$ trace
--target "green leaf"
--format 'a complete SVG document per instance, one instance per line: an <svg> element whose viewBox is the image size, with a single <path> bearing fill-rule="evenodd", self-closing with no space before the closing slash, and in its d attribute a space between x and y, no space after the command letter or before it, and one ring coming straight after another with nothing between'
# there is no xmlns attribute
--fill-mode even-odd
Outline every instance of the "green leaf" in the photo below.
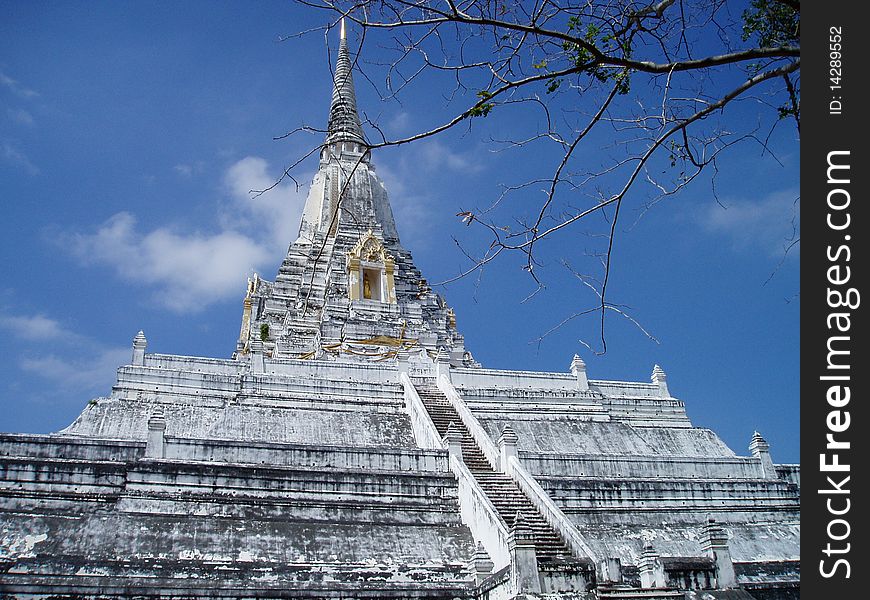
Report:
<svg viewBox="0 0 870 600"><path fill-rule="evenodd" d="M553 93L558 90L562 82L562 78L553 78L548 82L547 87L547 93Z"/></svg>

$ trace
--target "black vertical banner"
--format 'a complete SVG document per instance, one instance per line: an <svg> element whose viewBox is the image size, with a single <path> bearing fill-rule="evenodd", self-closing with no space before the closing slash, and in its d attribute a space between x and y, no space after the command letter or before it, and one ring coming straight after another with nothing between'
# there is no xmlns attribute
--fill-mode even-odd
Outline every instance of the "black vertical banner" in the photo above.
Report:
<svg viewBox="0 0 870 600"><path fill-rule="evenodd" d="M802 74L801 79L801 379L801 595L804 600L866 597L866 521L867 501L870 424L866 412L868 370L860 348L869 348L864 316L863 276L868 263L864 238L870 233L865 207L868 176L865 90L867 33L861 3L842 0L803 3L801 39Z"/></svg>

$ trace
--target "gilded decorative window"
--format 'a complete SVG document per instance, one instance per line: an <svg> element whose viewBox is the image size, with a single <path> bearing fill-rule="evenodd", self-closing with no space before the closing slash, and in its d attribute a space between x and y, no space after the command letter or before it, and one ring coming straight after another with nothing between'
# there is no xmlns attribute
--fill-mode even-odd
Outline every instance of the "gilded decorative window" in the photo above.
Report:
<svg viewBox="0 0 870 600"><path fill-rule="evenodd" d="M348 290L349 299L396 304L394 277L394 271L395 263L393 258L385 249L382 242L369 230L351 250L347 256Z"/></svg>

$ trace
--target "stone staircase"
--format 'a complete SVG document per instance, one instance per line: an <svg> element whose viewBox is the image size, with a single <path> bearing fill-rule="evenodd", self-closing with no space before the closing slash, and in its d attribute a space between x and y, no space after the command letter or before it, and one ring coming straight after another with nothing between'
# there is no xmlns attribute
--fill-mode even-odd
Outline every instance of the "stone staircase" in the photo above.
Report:
<svg viewBox="0 0 870 600"><path fill-rule="evenodd" d="M335 243L335 239L318 235L306 252L291 251L283 261L273 286L273 299L284 301L282 306L270 309L267 304L266 313L283 322L278 351L291 356L320 346L322 310L326 302Z"/></svg>
<svg viewBox="0 0 870 600"><path fill-rule="evenodd" d="M540 562L560 558L571 557L571 552L559 535L546 521L529 499L518 487L510 477L493 469L456 411L441 391L435 386L417 383L415 387L440 436L446 435L449 426L452 422L455 430L462 434L462 451L465 464L496 509L501 518L510 529L517 513L522 513L525 522L533 531L537 557Z"/></svg>

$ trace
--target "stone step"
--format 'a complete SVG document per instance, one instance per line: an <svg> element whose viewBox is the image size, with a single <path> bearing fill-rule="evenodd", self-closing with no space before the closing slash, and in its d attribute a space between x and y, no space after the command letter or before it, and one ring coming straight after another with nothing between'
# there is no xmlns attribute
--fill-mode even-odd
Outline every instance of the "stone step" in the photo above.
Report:
<svg viewBox="0 0 870 600"><path fill-rule="evenodd" d="M506 518L507 522L511 522L517 513L522 513L531 527L537 524L549 532L549 525L541 518L536 517L537 512L533 506L520 504L514 505L499 504L493 503L499 514Z"/></svg>
<svg viewBox="0 0 870 600"><path fill-rule="evenodd" d="M464 424L456 411L437 388L418 386L417 391L432 421L439 433L443 436L452 423L454 428L462 437L463 460L472 473L504 522L510 526L518 511L523 514L529 527L533 533L537 554L542 557L571 556L566 545L511 478L494 470Z"/></svg>
<svg viewBox="0 0 870 600"><path fill-rule="evenodd" d="M516 515L517 511L523 513L530 525L536 522L544 526L550 527L543 518L537 516L537 511L533 512L533 508L531 505L524 503L509 503L493 502L493 504L500 513L511 516Z"/></svg>
<svg viewBox="0 0 870 600"><path fill-rule="evenodd" d="M504 492L490 489L485 486L481 486L485 492L490 493L497 499L500 504L511 505L517 504L526 505L530 504L527 498L515 496L509 497L505 497Z"/></svg>
<svg viewBox="0 0 870 600"><path fill-rule="evenodd" d="M634 588L627 586L599 586L597 589L598 600L682 600L685 596L684 592L677 590L665 590Z"/></svg>
<svg viewBox="0 0 870 600"><path fill-rule="evenodd" d="M523 504L530 504L530 501L523 495L517 492L515 488L511 490L493 489L492 487L481 485L485 492L492 492L498 501L505 504L514 504L518 503Z"/></svg>
<svg viewBox="0 0 870 600"><path fill-rule="evenodd" d="M484 490L488 492L492 492L499 495L502 500L512 500L526 502L527 498L514 487L508 488L504 486L491 486L478 480Z"/></svg>

